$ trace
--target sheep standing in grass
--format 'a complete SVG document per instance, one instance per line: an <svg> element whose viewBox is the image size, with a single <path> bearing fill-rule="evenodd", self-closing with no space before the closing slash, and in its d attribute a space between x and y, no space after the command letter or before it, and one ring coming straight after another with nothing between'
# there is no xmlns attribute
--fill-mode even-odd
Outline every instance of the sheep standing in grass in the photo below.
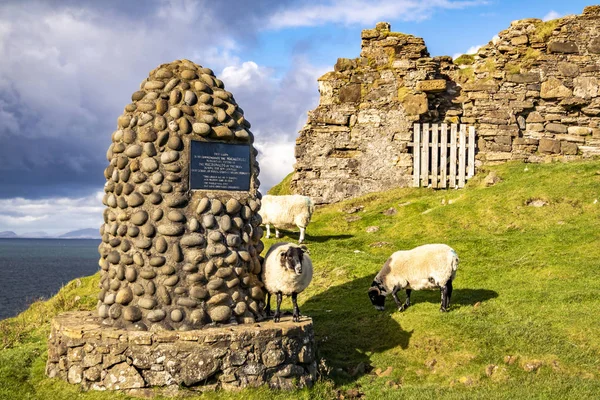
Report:
<svg viewBox="0 0 600 400"><path fill-rule="evenodd" d="M452 281L454 280L459 261L457 254L452 248L444 244L428 244L409 250L396 252L391 255L375 278L368 292L371 302L378 311L384 311L385 297L390 293L398 306L399 311L403 311L410 306L410 295L412 290L416 290L440 288L441 292L441 304L440 311L444 312L448 311L452 292ZM406 289L406 300L403 304L398 298L397 292Z"/></svg>
<svg viewBox="0 0 600 400"><path fill-rule="evenodd" d="M280 237L279 229L288 229L297 226L300 230L299 244L304 241L305 230L310 221L314 209L314 205L311 199L307 196L295 195L276 196L270 195L265 195L262 199L262 204L259 213L262 219L262 223L266 226L266 238L270 238L270 225L274 225L276 238Z"/></svg>
<svg viewBox="0 0 600 400"><path fill-rule="evenodd" d="M274 244L269 250L266 255L264 261L261 278L267 290L266 314L270 316L270 302L271 294L275 294L277 299L277 304L276 311L273 317L275 322L279 322L280 318L280 307L283 295L291 296L293 304L293 322L299 322L300 312L297 302L297 295L300 293L308 286L312 279L313 269L312 263L305 246L299 246L295 244L282 242Z"/></svg>

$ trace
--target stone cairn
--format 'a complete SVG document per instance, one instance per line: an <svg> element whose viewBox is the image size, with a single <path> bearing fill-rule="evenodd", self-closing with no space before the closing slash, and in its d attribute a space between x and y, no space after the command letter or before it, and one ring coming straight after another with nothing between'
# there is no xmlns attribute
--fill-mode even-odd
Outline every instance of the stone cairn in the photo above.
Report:
<svg viewBox="0 0 600 400"><path fill-rule="evenodd" d="M198 390L219 388L235 390L267 384L272 388L291 389L311 385L316 378L316 360L312 319L304 317L298 324L285 316L279 324L264 319L264 290L258 276L261 270L262 234L259 214L260 200L257 160L249 124L232 96L210 70L183 59L159 66L142 84L121 116L107 155L110 165L105 169L104 223L101 228L102 242L99 246L101 277L97 312L74 312L61 314L53 320L49 339L46 374L93 390L118 390L144 395L155 395L157 386L167 395L176 393L180 386L191 386ZM249 153L249 190L197 190L192 179L192 145L207 149L219 144L247 146Z"/></svg>
<svg viewBox="0 0 600 400"><path fill-rule="evenodd" d="M352 59L339 58L333 70L319 78L320 105L309 113L308 121L297 140L295 173L291 183L292 192L312 196L316 203L330 203L372 192L411 185L413 123L460 123L474 126L477 134L476 167L516 160L539 162L550 160L571 160L600 156L600 6L588 6L581 15L568 16L551 21L528 19L516 21L473 56L465 56L453 61L450 56L430 57L423 38L390 31L389 23L378 23L375 29L363 29L360 58Z"/></svg>
<svg viewBox="0 0 600 400"><path fill-rule="evenodd" d="M198 328L210 323L250 323L263 317L262 305L264 294L257 276L261 269L259 255L263 248L259 214L260 200L256 151L253 147L251 153L253 171L249 193L189 191L190 140L252 144L253 138L249 124L232 96L210 69L200 67L190 61L181 61L161 66L152 72L132 96L132 101L118 119L118 130L112 134L113 141L106 155L110 163L106 170L104 223L101 228L102 242L100 246L101 288L99 296L98 313L106 325L136 330L185 330Z"/></svg>

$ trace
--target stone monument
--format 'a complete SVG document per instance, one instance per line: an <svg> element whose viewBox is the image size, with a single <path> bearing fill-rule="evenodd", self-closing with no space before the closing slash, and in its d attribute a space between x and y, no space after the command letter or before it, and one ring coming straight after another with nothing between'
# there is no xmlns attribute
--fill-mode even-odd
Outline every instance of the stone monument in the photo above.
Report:
<svg viewBox="0 0 600 400"><path fill-rule="evenodd" d="M191 386L208 383L223 389L267 384L277 389L309 385L315 378L314 337L310 318L295 324L290 321L255 323L264 319L264 289L258 278L261 270L262 234L259 215L260 199L257 162L250 125L230 93L210 69L183 60L162 65L150 73L119 118L107 156L104 223L101 228L102 242L99 247L101 275L97 313L67 313L55 319L49 343L48 376L58 376L92 389L138 389L153 386Z"/></svg>

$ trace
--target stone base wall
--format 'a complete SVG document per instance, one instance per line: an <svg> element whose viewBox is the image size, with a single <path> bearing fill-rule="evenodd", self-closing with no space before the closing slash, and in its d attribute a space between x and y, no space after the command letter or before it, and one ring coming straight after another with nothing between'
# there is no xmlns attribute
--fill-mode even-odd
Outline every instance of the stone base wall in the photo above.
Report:
<svg viewBox="0 0 600 400"><path fill-rule="evenodd" d="M84 390L104 390L141 391L153 387L167 387L175 390L180 386L199 388L234 390L267 384L271 388L288 390L312 385L316 377L315 345L312 319L304 317L300 323L291 322L291 317L282 319L281 323L265 322L224 327L208 327L202 330L153 332L129 331L103 326L92 312L68 312L53 319L48 345L47 375L65 380L73 384L80 384Z"/></svg>

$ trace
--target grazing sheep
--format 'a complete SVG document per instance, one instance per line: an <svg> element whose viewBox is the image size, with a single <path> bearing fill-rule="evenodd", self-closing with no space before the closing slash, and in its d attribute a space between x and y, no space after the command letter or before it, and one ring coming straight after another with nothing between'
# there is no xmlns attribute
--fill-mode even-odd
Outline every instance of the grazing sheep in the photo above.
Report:
<svg viewBox="0 0 600 400"><path fill-rule="evenodd" d="M263 265L261 277L267 291L266 315L270 315L270 302L271 294L276 294L277 298L277 307L273 318L275 322L279 322L280 318L280 307L283 295L291 296L293 304L293 322L299 322L300 312L297 302L297 295L303 291L311 282L313 273L313 267L306 246L301 246L291 243L281 242L273 245L266 254Z"/></svg>
<svg viewBox="0 0 600 400"><path fill-rule="evenodd" d="M262 204L259 213L262 219L262 223L266 226L266 238L270 238L270 225L272 224L275 228L275 237L280 238L279 229L288 229L297 226L300 230L299 244L304 241L305 230L310 221L314 209L314 205L311 199L307 196L295 195L275 196L271 195L265 195L262 199Z"/></svg>
<svg viewBox="0 0 600 400"><path fill-rule="evenodd" d="M399 311L403 311L410 306L410 295L412 290L416 290L440 288L442 297L440 311L444 312L448 311L452 290L452 281L454 280L459 261L457 254L452 248L444 244L428 244L409 250L396 252L391 255L375 278L368 292L371 302L378 311L384 311L385 298L390 292L398 307ZM398 299L397 292L406 288L406 300L404 304Z"/></svg>

